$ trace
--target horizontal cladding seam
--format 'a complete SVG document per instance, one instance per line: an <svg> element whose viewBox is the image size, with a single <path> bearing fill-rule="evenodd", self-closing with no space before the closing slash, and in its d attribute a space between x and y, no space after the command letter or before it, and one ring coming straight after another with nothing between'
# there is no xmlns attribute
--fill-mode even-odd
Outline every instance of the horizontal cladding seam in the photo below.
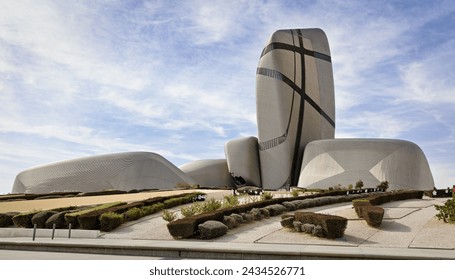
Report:
<svg viewBox="0 0 455 280"><path fill-rule="evenodd" d="M284 43L274 42L269 44L269 45L265 47L261 55L261 59L265 54L273 50L286 50L298 53L302 55L306 55L311 56L315 58L323 60L328 62L331 63L331 57L328 55L319 52L308 50L308 49L295 46Z"/></svg>
<svg viewBox="0 0 455 280"><path fill-rule="evenodd" d="M258 67L257 70L257 74L273 78L282 81L289 86L303 97L305 101L306 101L321 115L327 120L331 126L335 128L335 123L327 113L310 97L299 87L291 80L282 73L276 70L267 68Z"/></svg>

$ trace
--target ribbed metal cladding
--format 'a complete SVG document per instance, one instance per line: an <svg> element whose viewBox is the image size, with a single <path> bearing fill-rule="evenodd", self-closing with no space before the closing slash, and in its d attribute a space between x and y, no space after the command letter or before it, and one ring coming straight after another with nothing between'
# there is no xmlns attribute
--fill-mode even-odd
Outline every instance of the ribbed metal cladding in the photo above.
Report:
<svg viewBox="0 0 455 280"><path fill-rule="evenodd" d="M334 138L335 120L333 77L330 54L327 38L321 29L298 29L296 30L279 30L274 33L261 54L257 70L256 83L258 130L258 139L262 186L266 188L279 188L297 184L303 152L307 143L314 140Z"/></svg>

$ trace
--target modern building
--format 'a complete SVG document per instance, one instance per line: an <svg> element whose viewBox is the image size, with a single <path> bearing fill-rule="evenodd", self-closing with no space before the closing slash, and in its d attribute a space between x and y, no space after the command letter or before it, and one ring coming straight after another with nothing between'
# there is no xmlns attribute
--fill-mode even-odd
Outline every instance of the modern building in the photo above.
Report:
<svg viewBox="0 0 455 280"><path fill-rule="evenodd" d="M377 139L333 139L329 140L321 140L310 142L306 147L299 179L298 186L308 188L322 188L353 185L360 179L366 187L375 187L384 181L388 181L390 189L410 189L431 190L434 186L433 177L424 153L416 144L407 141L399 140Z"/></svg>
<svg viewBox="0 0 455 280"><path fill-rule="evenodd" d="M28 169L19 173L16 177L13 187L12 193L47 193L67 191L73 191L90 192L111 189L123 190L128 191L134 189L173 189L181 185L189 185L196 184L196 181L163 157L155 153L143 152L129 152L123 153L86 157L44 165Z"/></svg>
<svg viewBox="0 0 455 280"><path fill-rule="evenodd" d="M234 187L233 177L242 178L246 184L269 189L287 188L294 186L309 188L328 188L339 185L346 186L361 180L368 186L374 187L382 181L388 181L390 188L434 189L432 174L424 154L418 146L408 141L381 139L335 139L335 104L332 60L327 37L321 29L291 29L277 31L272 34L261 54L256 73L256 85L258 137L247 137L228 141L225 146L226 159L193 161L178 168L157 154L141 152L98 156L61 162L29 169L18 174L13 187L13 193L36 193L71 190L80 191L90 191L112 188L123 190L150 188L170 189L182 185L198 184L203 187Z"/></svg>
<svg viewBox="0 0 455 280"><path fill-rule="evenodd" d="M270 188L277 188L293 186L297 184L303 153L306 145L313 140L326 139L333 139L335 131L335 107L333 77L330 53L327 37L321 29L297 29L295 30L279 30L273 34L262 52L257 70L256 83L258 139L262 187Z"/></svg>

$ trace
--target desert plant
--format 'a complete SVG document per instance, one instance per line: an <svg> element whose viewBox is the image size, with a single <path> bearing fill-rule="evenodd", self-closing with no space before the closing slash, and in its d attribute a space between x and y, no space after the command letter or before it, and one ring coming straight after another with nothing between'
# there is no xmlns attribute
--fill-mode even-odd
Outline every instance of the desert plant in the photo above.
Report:
<svg viewBox="0 0 455 280"><path fill-rule="evenodd" d="M273 194L270 192L265 192L260 195L262 196L260 196L262 201L271 199L273 198Z"/></svg>
<svg viewBox="0 0 455 280"><path fill-rule="evenodd" d="M227 195L229 196L224 196L223 205L224 208L227 208L237 206L241 203L240 202L238 198L238 196L232 195Z"/></svg>
<svg viewBox="0 0 455 280"><path fill-rule="evenodd" d="M440 220L442 219L445 223L455 223L455 199L451 199L447 200L444 204L445 205L435 205L436 210L440 212L435 216Z"/></svg>
<svg viewBox="0 0 455 280"><path fill-rule="evenodd" d="M363 181L362 180L358 180L355 185L355 189L362 189L364 185Z"/></svg>
<svg viewBox="0 0 455 280"><path fill-rule="evenodd" d="M164 210L162 216L163 220L168 221L166 222L171 222L175 220L177 218L177 214L175 212L167 211L169 210Z"/></svg>
<svg viewBox="0 0 455 280"><path fill-rule="evenodd" d="M199 213L199 211L197 203L195 203L187 206L183 206L180 210L183 217L189 217L195 215Z"/></svg>
<svg viewBox="0 0 455 280"><path fill-rule="evenodd" d="M222 206L222 202L217 200L213 198L210 199L200 204L201 208L201 213L206 213L214 211L220 209Z"/></svg>

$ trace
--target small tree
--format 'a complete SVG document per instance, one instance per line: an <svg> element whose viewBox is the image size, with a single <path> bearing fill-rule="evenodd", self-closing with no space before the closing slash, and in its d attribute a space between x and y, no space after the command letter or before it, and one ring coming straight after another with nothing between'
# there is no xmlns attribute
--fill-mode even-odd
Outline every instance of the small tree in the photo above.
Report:
<svg viewBox="0 0 455 280"><path fill-rule="evenodd" d="M381 189L385 191L389 188L388 183L389 185L388 181L383 181L376 187L379 189Z"/></svg>
<svg viewBox="0 0 455 280"><path fill-rule="evenodd" d="M355 188L358 189L362 189L364 185L363 181L362 180L358 180L355 185Z"/></svg>

